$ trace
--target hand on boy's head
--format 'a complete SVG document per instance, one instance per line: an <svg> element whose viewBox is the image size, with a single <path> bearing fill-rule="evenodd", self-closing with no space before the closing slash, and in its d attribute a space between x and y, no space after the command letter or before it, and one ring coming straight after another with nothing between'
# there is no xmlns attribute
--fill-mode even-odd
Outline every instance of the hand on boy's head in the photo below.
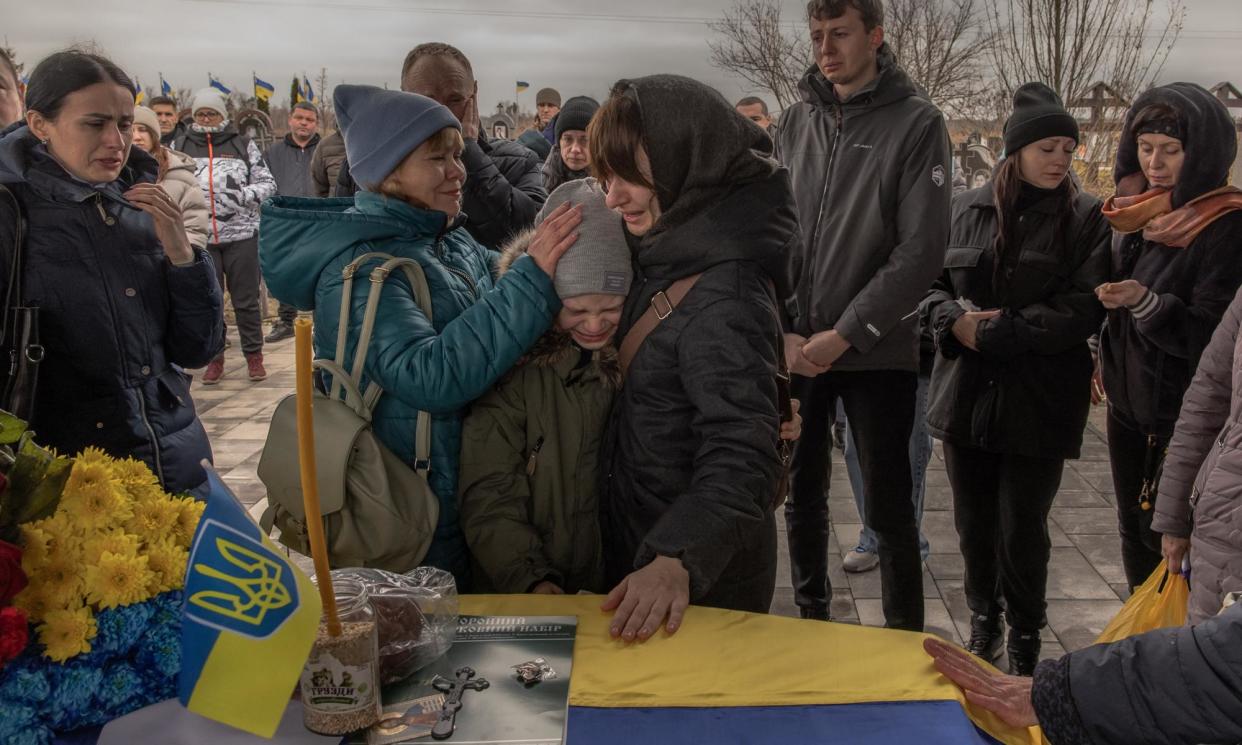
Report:
<svg viewBox="0 0 1242 745"><path fill-rule="evenodd" d="M576 230L582 221L582 205L572 205L566 202L555 209L540 223L528 248L527 252L549 278L554 277L556 266L562 256L576 241L578 237Z"/></svg>

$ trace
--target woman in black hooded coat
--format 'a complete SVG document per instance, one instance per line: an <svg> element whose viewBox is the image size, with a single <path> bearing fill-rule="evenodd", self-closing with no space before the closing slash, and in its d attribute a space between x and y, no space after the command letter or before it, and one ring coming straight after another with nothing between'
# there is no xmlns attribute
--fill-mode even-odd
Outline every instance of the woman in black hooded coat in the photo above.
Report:
<svg viewBox="0 0 1242 745"><path fill-rule="evenodd" d="M1156 483L1156 472L1177 421L1183 398L1205 347L1242 282L1242 212L1232 208L1238 201L1237 190L1227 185L1237 150L1237 132L1226 108L1213 94L1193 83L1176 83L1151 89L1138 97L1127 114L1115 165L1116 196L1107 201L1103 211L1115 231L1112 249L1113 281L1098 288L1096 293L1109 311L1099 347L1099 377L1108 402L1108 439L1126 579L1132 588L1141 584L1162 559L1161 539L1151 526L1155 514L1156 530L1180 538L1180 546L1168 550L1176 573L1189 538L1189 526L1156 514L1154 494L1144 491L1144 482Z"/></svg>
<svg viewBox="0 0 1242 745"><path fill-rule="evenodd" d="M784 270L799 233L788 173L770 159L771 141L763 131L738 113L715 91L686 77L660 75L618 82L589 128L593 168L608 192L608 205L622 214L634 256L635 276L617 335L621 340L651 306L666 316L637 350L615 404L602 446L601 525L608 583L615 585L603 608L617 610L611 632L628 640L647 638L662 626L675 632L687 603L758 612L768 611L775 585L776 537L773 502L783 467L778 448L779 412L777 378L782 344L777 300L789 294ZM671 314L662 295L676 280L702 274Z"/></svg>

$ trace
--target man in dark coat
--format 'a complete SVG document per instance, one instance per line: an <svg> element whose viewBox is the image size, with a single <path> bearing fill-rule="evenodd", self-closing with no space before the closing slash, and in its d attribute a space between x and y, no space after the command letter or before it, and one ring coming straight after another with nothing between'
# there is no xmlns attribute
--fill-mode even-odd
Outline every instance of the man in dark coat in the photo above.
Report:
<svg viewBox="0 0 1242 745"><path fill-rule="evenodd" d="M510 238L533 225L536 215L546 200L547 193L543 186L541 162L531 150L515 141L491 139L481 130L477 102L477 84L469 61L461 51L448 44L433 42L418 45L407 55L402 71L402 90L426 96L449 108L461 123L465 149L462 157L467 173L461 210L466 217L466 229L480 244L497 251ZM342 165L335 196L352 196L356 189L345 161Z"/></svg>
<svg viewBox="0 0 1242 745"><path fill-rule="evenodd" d="M299 102L293 106L288 119L289 131L284 138L273 143L265 152L264 157L276 182L277 196L312 197L317 195L310 167L320 143L320 137L318 133L319 113L315 106L307 102ZM293 336L293 322L298 311L292 306L280 302L277 318L264 342L273 343Z"/></svg>
<svg viewBox="0 0 1242 745"><path fill-rule="evenodd" d="M796 296L787 304L786 353L794 378L795 397L803 401L805 420L792 471L792 488L786 512L795 600L805 618L829 618L827 474L831 447L829 432L837 399L842 399L858 449L867 499L865 521L877 534L886 625L915 631L923 628L922 573L907 446L913 426L919 359L917 304L941 269L949 227L950 149L943 116L912 83L883 41L883 10L878 0L818 0L809 6L809 27L817 62L798 85L804 99L782 113L777 154L790 168L803 236Z"/></svg>

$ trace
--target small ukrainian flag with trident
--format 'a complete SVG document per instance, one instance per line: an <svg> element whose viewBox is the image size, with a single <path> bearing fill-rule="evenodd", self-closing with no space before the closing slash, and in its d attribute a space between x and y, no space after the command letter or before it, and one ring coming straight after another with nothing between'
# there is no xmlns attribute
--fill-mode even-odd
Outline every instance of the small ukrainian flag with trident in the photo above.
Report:
<svg viewBox="0 0 1242 745"><path fill-rule="evenodd" d="M307 578L260 529L210 466L206 467L210 488L204 513L197 530L187 566L182 623L182 665L179 677L179 700L192 712L269 739L277 729L316 636L322 609L319 593Z"/></svg>
<svg viewBox="0 0 1242 745"><path fill-rule="evenodd" d="M268 101L274 93L275 89L273 85L259 78L252 73L254 88L254 94L257 99L261 101Z"/></svg>

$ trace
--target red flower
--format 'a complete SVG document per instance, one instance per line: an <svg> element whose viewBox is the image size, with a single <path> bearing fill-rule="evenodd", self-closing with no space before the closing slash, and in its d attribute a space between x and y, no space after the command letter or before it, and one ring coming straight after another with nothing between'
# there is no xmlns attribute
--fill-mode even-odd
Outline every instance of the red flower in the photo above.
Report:
<svg viewBox="0 0 1242 745"><path fill-rule="evenodd" d="M22 553L20 547L0 540L0 607L9 605L14 597L27 586L28 580L21 566L21 559Z"/></svg>
<svg viewBox="0 0 1242 745"><path fill-rule="evenodd" d="M24 650L28 643L28 619L24 610L14 607L7 607L0 610L0 666L19 655Z"/></svg>

